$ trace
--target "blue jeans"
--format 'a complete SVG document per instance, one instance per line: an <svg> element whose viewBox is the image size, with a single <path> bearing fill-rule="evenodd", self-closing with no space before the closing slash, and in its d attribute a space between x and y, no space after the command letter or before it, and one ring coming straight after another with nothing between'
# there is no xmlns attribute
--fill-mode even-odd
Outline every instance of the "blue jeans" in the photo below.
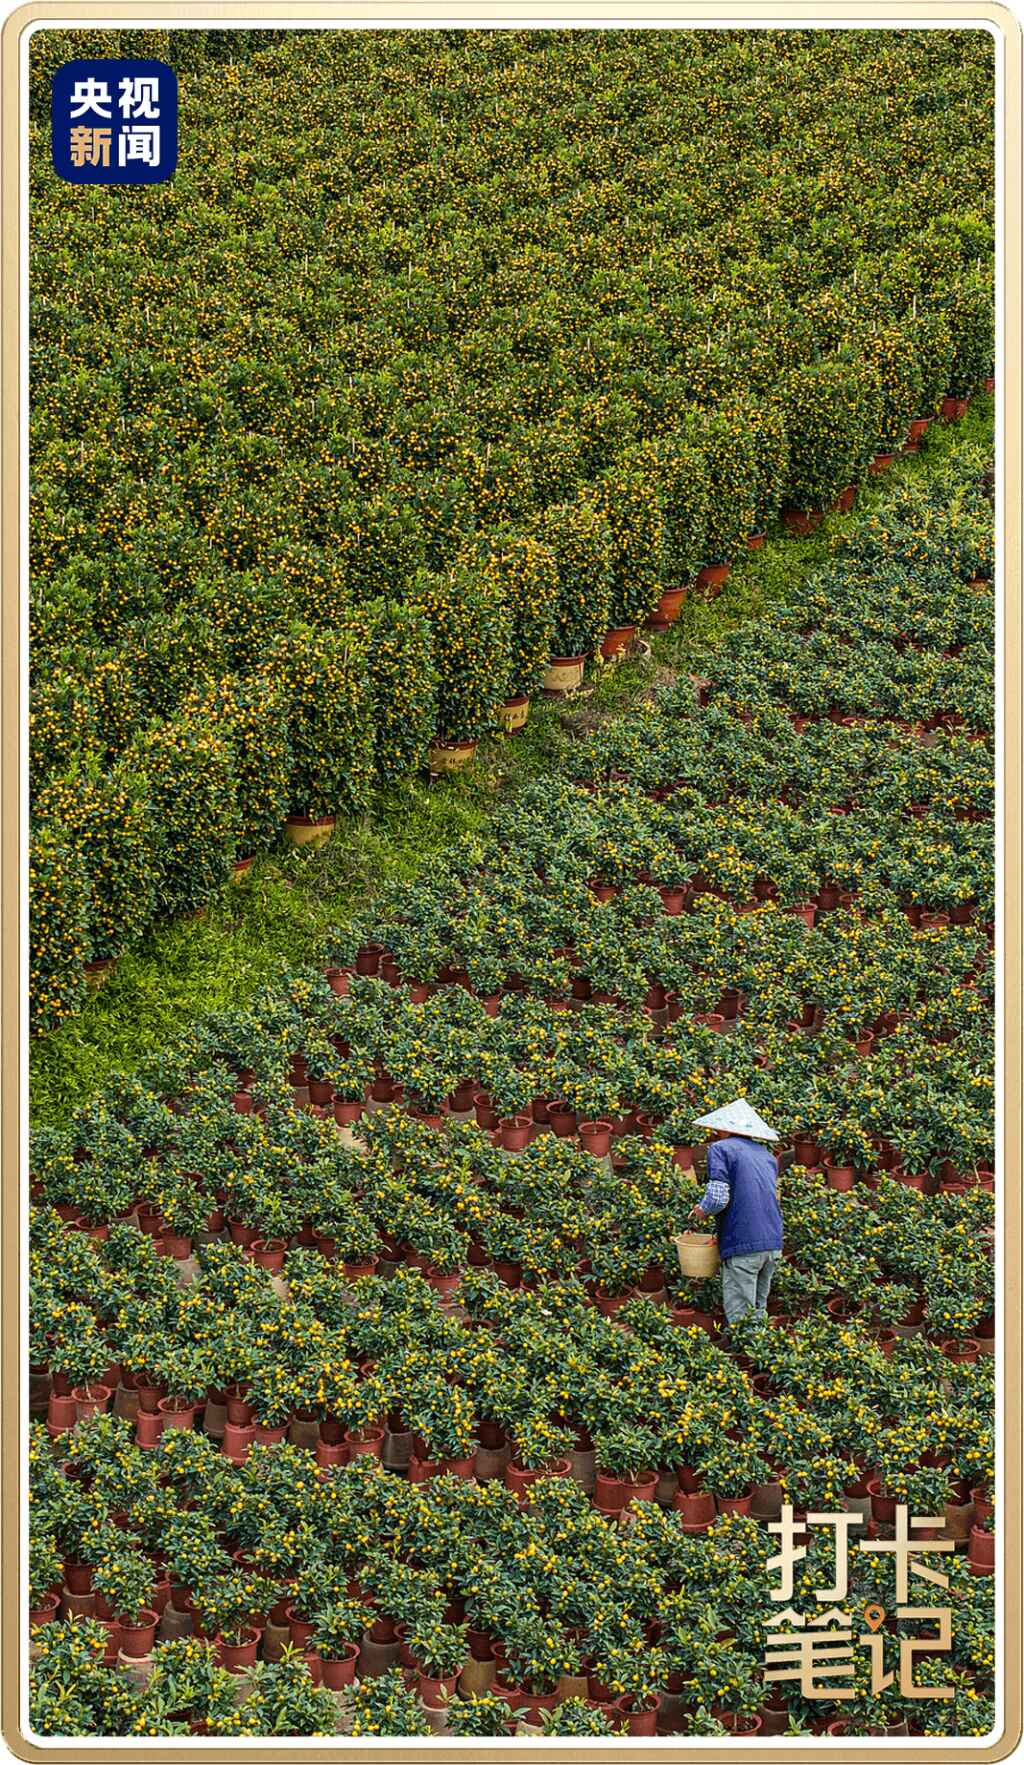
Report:
<svg viewBox="0 0 1024 1765"><path fill-rule="evenodd" d="M781 1251L764 1251L734 1256L722 1262L723 1304L727 1322L731 1324L752 1311L764 1317L775 1268L781 1258Z"/></svg>

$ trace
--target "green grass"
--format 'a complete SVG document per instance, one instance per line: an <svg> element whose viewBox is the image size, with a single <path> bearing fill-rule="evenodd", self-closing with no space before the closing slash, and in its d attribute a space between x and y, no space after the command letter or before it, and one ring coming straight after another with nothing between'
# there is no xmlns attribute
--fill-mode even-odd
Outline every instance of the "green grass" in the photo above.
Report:
<svg viewBox="0 0 1024 1765"><path fill-rule="evenodd" d="M526 729L512 740L487 742L473 768L456 778L410 780L378 798L360 821L340 825L331 844L316 853L281 849L258 860L245 880L227 884L202 918L157 928L130 954L76 1016L32 1046L30 1064L33 1121L57 1123L97 1092L112 1073L131 1069L144 1055L167 1046L188 1024L212 1010L242 1003L282 966L317 958L329 926L342 922L387 882L409 880L458 842L482 833L494 808L530 780L556 771L571 725L622 712L671 672L685 672L696 650L760 615L821 565L833 545L898 478L931 476L952 448L966 442L991 447L994 401L981 396L973 401L963 422L947 428L934 424L918 457L903 456L882 479L867 481L853 513L831 518L819 532L802 541L774 531L760 551L747 553L737 562L721 595L713 603L688 597L678 624L651 644L651 653L600 669L577 698L563 703L535 702Z"/></svg>

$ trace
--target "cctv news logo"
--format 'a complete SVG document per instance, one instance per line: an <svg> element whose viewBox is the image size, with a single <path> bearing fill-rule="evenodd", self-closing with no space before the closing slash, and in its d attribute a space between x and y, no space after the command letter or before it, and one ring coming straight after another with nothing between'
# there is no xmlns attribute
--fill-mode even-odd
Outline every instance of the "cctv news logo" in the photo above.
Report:
<svg viewBox="0 0 1024 1765"><path fill-rule="evenodd" d="M161 61L126 59L77 59L64 64L52 77L52 161L57 175L74 184L126 185L160 183L172 177L178 162L178 86L175 72Z"/></svg>

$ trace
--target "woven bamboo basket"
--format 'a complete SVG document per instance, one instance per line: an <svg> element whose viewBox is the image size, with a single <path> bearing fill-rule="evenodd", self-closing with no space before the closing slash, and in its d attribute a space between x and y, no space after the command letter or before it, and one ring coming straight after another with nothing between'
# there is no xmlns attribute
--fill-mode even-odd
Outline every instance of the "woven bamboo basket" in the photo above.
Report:
<svg viewBox="0 0 1024 1765"><path fill-rule="evenodd" d="M682 1275L692 1279L708 1279L718 1273L720 1261L716 1234L711 1233L685 1232L676 1236L673 1241L675 1246Z"/></svg>

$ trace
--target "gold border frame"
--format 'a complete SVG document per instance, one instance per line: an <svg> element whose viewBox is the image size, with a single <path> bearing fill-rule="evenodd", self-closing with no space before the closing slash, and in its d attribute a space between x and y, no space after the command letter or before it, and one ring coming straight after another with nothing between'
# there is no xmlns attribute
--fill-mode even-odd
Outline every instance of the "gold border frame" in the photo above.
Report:
<svg viewBox="0 0 1024 1765"><path fill-rule="evenodd" d="M1000 212L1003 276L1001 307L1003 350L997 385L1002 434L1003 725L1002 1054L1002 1134L999 1195L1003 1248L1001 1524L1003 1730L988 1747L967 1750L957 1741L785 1745L768 1743L555 1745L523 1740L451 1747L448 1755L469 1760L563 1760L575 1765L597 1758L648 1765L713 1758L770 1762L842 1758L866 1765L885 1757L921 1761L1001 1761L1014 1752L1022 1736L1021 1395L1021 463L1022 29L1012 11L993 0L860 0L792 0L784 9L786 25L981 24L1002 40L1005 119L995 152L1002 179ZM20 1620L21 1516L20 1394L21 1378L20 1150L22 1127L21 937L20 624L20 245L22 157L20 83L21 39L35 25L230 24L274 25L284 23L425 26L438 22L430 1L314 0L290 7L285 1L158 0L30 0L9 14L2 30L2 436L2 646L0 866L4 885L0 926L2 1071L0 1082L2 1182L0 1236L6 1291L2 1353L2 1734L13 1756L37 1764L102 1758L96 1747L37 1744L20 1727L20 1697L26 1650ZM338 1742L222 1744L109 1742L109 1756L188 1762L202 1756L251 1761L309 1760L424 1761L443 1757L446 1740L429 1743ZM780 9L769 0L725 0L717 13L693 0L648 0L640 21L604 1L562 0L555 10L558 24L588 26L728 24L779 28ZM550 24L552 13L524 0L447 0L445 20L482 28Z"/></svg>

